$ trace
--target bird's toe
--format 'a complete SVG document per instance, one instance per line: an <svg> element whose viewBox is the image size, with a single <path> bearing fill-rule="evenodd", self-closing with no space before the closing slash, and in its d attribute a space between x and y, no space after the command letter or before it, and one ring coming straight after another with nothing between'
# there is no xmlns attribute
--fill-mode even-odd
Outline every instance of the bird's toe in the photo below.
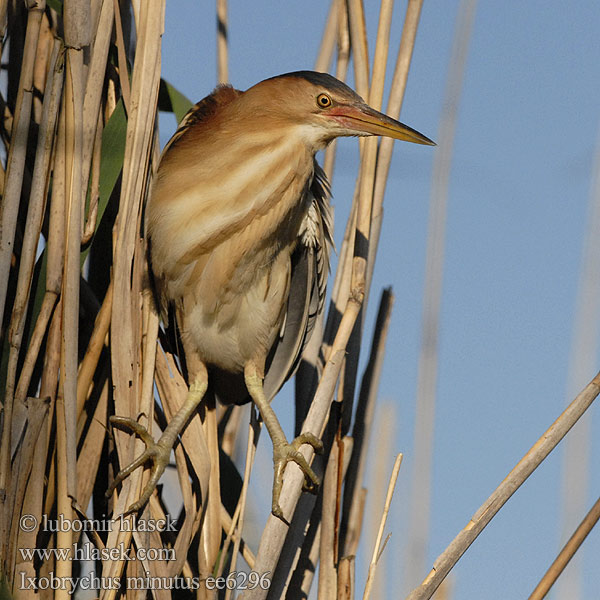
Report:
<svg viewBox="0 0 600 600"><path fill-rule="evenodd" d="M320 484L320 480L303 455L299 452L298 448L304 444L309 444L318 452L322 451L322 442L312 434L302 434L296 438L290 443L284 442L274 447L274 465L275 475L273 489L272 514L287 523L283 516L279 501L283 483L283 476L287 463L292 462L296 463L302 471L304 475L303 491L304 490L315 494Z"/></svg>
<svg viewBox="0 0 600 600"><path fill-rule="evenodd" d="M129 507L123 516L135 513L143 507L149 499L155 488L170 459L170 449L155 441L144 426L132 419L125 417L113 417L109 418L113 425L123 429L129 429L144 441L146 448L143 453L128 465L119 471L110 485L106 493L106 498L110 496L119 484L125 480L132 472L149 461L152 462L150 477L138 500Z"/></svg>

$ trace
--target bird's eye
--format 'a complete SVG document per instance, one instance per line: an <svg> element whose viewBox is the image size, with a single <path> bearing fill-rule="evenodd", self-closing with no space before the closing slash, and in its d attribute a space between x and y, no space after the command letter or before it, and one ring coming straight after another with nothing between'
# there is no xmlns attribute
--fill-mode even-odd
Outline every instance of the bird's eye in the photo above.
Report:
<svg viewBox="0 0 600 600"><path fill-rule="evenodd" d="M318 95L317 99L317 103L320 108L328 108L332 105L332 101L331 97L324 93Z"/></svg>

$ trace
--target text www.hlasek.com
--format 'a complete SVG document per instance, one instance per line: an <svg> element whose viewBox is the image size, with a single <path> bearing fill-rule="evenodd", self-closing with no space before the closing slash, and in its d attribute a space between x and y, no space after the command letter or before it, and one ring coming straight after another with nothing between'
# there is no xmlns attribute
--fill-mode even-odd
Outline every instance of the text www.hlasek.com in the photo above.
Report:
<svg viewBox="0 0 600 600"><path fill-rule="evenodd" d="M71 548L20 548L19 552L23 561L29 562L36 559L46 561L52 559L59 561L93 561L100 560L127 561L132 560L167 561L176 560L175 548L141 548L134 549L121 543L114 547L97 548L89 542L83 545L74 544Z"/></svg>

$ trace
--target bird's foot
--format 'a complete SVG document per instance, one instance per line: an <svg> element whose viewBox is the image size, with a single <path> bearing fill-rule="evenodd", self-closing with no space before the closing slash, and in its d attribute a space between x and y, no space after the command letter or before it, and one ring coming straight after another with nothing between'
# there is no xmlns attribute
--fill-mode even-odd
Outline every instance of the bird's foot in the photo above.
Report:
<svg viewBox="0 0 600 600"><path fill-rule="evenodd" d="M282 520L284 523L289 524L284 517L279 503L283 482L283 476L287 462L295 462L303 472L305 477L303 486L303 490L315 493L321 481L309 465L305 458L299 451L300 446L304 444L310 444L317 453L321 453L323 449L322 441L310 433L304 433L296 437L290 444L285 440L274 444L274 468L275 474L274 478L272 502L272 514Z"/></svg>
<svg viewBox="0 0 600 600"><path fill-rule="evenodd" d="M110 421L113 426L132 431L145 442L146 448L142 454L117 474L106 493L108 499L117 486L136 469L147 462L152 461L151 475L138 500L130 506L123 516L135 513L147 503L170 459L171 445L164 443L164 434L156 443L145 427L133 419L125 417L111 416Z"/></svg>

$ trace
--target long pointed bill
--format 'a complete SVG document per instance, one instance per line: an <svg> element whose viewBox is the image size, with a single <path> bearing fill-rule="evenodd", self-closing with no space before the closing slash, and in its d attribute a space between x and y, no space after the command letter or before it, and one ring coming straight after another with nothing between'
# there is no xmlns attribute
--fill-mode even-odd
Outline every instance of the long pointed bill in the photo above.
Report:
<svg viewBox="0 0 600 600"><path fill-rule="evenodd" d="M346 127L359 135L376 135L389 137L400 140L426 145L437 145L433 141L412 128L373 109L365 104L336 106L328 113L334 118Z"/></svg>

